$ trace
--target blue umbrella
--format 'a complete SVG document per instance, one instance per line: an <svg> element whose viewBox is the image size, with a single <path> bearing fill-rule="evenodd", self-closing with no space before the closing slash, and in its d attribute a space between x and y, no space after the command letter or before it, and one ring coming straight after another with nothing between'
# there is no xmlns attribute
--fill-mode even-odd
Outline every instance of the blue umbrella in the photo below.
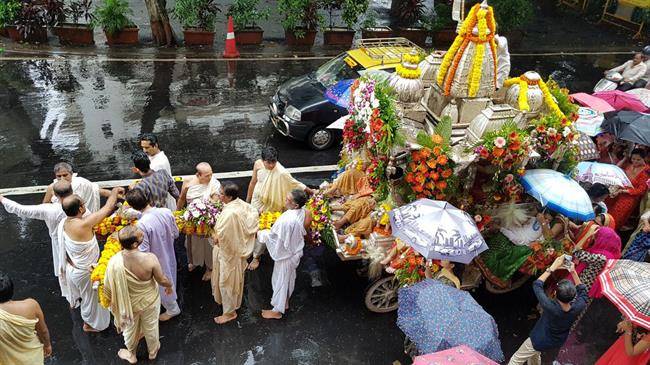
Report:
<svg viewBox="0 0 650 365"><path fill-rule="evenodd" d="M500 345L498 329L495 321L472 297L469 293L430 279L426 279L414 285L400 289L398 293L398 316L397 323L399 327L413 342L421 354L431 353L448 349L457 346L466 345L485 356L500 363L505 360Z"/></svg>
<svg viewBox="0 0 650 365"><path fill-rule="evenodd" d="M389 213L390 221L393 235L399 238L427 259L434 259L447 260L468 264L475 257L488 248L475 223L474 219L465 212L446 202L427 199L421 199L393 210Z"/></svg>
<svg viewBox="0 0 650 365"><path fill-rule="evenodd" d="M353 79L347 79L338 82L326 89L324 95L327 100L334 104L347 109L349 105L350 95L350 91L351 87L355 80Z"/></svg>
<svg viewBox="0 0 650 365"><path fill-rule="evenodd" d="M577 219L583 221L588 221L595 218L592 202L587 193L576 181L565 175L557 171L548 169L534 169L527 171L521 179L521 182L526 192L539 201L542 205L571 219Z"/></svg>

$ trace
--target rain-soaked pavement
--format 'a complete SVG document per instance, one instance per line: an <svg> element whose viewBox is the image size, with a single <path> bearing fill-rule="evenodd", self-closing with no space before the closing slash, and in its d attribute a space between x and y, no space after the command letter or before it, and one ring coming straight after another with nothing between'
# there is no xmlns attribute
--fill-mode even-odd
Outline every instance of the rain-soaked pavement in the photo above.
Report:
<svg viewBox="0 0 650 365"><path fill-rule="evenodd" d="M0 180L0 188L47 184L51 179L51 166L59 160L72 161L81 175L95 181L131 177L129 158L139 132L156 132L176 174L190 174L198 160L209 161L217 172L248 170L264 145L270 144L278 147L285 166L305 166L331 164L338 160L338 149L314 153L301 144L275 135L267 120L267 101L282 81L315 69L324 60L240 61L229 73L226 61L109 61L98 58L69 57L30 61L5 61L0 64ZM362 305L367 280L358 276L355 263L342 263L330 252L326 260L331 287L313 290L305 273L300 273L288 318L274 323L261 320L258 312L268 302L270 293L270 265L247 275L247 294L238 321L218 328L211 320L221 310L211 299L209 285L200 281L200 273L179 272L179 283L183 315L161 326L162 346L157 364L386 364L396 360L408 362L402 353L403 336L395 324L396 314L372 314ZM18 297L35 297L43 306L53 339L54 355L49 364L97 364L118 363L115 354L122 342L112 330L93 335L83 334L78 311L69 311L64 299L56 296L58 286L52 276L50 243L43 223L18 219L0 210L0 270L10 272L16 283ZM498 323L505 354L510 356L527 335L535 320L527 317L534 312L535 300L529 285L509 294L493 295L479 289L473 294ZM625 59L621 56L532 57L514 56L512 75L532 68L554 76L574 91L588 91L606 68ZM571 364L592 364L614 339L616 314L606 300L595 301L578 330L576 342L562 351L572 357ZM326 174L300 176L315 186ZM37 203L41 197L32 195L15 198L22 203ZM237 180L243 186L247 181Z"/></svg>

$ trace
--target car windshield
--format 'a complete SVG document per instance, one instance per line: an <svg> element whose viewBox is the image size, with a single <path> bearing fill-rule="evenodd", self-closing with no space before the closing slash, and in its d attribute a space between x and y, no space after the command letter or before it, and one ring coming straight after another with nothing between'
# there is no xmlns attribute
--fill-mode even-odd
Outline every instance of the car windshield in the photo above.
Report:
<svg viewBox="0 0 650 365"><path fill-rule="evenodd" d="M355 79L359 77L359 73L347 64L345 60L347 54L345 53L327 62L318 68L315 73L315 77L323 86L327 88L335 84L336 82L347 79Z"/></svg>

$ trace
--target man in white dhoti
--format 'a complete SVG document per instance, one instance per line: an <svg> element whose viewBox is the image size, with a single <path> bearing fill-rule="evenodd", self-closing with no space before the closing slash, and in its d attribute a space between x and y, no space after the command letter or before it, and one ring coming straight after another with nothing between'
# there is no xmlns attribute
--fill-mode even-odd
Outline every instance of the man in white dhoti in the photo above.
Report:
<svg viewBox="0 0 650 365"><path fill-rule="evenodd" d="M0 272L0 364L23 364L36 365L44 363L44 357L51 357L52 347L48 330L41 307L35 300L30 298L23 300L13 300L14 290L13 282L7 274Z"/></svg>
<svg viewBox="0 0 650 365"><path fill-rule="evenodd" d="M273 295L271 300L272 310L262 310L262 317L268 319L280 319L289 307L289 299L294 289L296 277L296 271L303 253L304 238L307 233L306 229L309 225L309 216L303 207L307 200L307 196L302 190L294 189L286 197L286 211L280 216L271 229L258 232L258 240L265 245L274 263L272 278Z"/></svg>
<svg viewBox="0 0 650 365"><path fill-rule="evenodd" d="M214 269L212 273L212 291L216 302L222 305L223 314L213 319L218 324L224 324L237 318L236 310L240 308L242 300L244 287L244 277L248 258L251 254L255 245L255 236L258 230L259 218L257 210L247 203L239 199L239 187L232 183L226 183L221 190L221 199L224 204L223 210L219 216L215 225L213 238L215 242L214 253L213 251Z"/></svg>
<svg viewBox="0 0 650 365"><path fill-rule="evenodd" d="M81 177L74 173L71 165L64 162L62 162L55 165L54 168L55 179L52 184L49 185L44 196L43 203L55 203L59 201L53 191L53 186L55 182L63 180L68 181L72 186L72 191L81 198L88 212L93 213L99 210L100 206L100 196L107 197L110 195L110 191L105 189L101 189L97 184L93 183L86 179Z"/></svg>
<svg viewBox="0 0 650 365"><path fill-rule="evenodd" d="M159 330L160 297L158 283L169 294L172 290L172 283L164 274L156 256L151 253L140 252L138 247L143 241L144 235L142 231L133 226L127 226L118 232L118 239L122 247L122 251L113 256L108 263L104 281L104 291L110 302L109 308L114 317L114 322L117 328L123 335L126 348L118 350L118 357L132 364L137 362L136 352L140 341L144 336L147 346L150 360L154 360L160 348Z"/></svg>
<svg viewBox="0 0 650 365"><path fill-rule="evenodd" d="M57 229L59 224L66 216L61 206L60 201L73 194L71 184L65 180L60 180L53 184L53 192L58 200L56 203L47 203L36 205L22 205L0 195L0 202L4 207L8 213L15 214L22 218L36 219L44 221L48 229L51 240L54 275L58 278L62 296L66 297L65 286L61 281L62 280L59 274L59 245Z"/></svg>
<svg viewBox="0 0 650 365"><path fill-rule="evenodd" d="M176 269L177 265L174 247L174 240L180 235L173 214L169 209L152 207L143 191L139 189L135 189L127 192L126 199L129 205L134 209L142 213L141 217L138 221L137 226L143 233L143 241L138 247L140 251L153 253L159 260L163 273L171 280L173 289L170 293L160 288L161 302L166 311L158 317L160 321L166 321L180 314L181 310L177 302L176 283L177 273Z"/></svg>
<svg viewBox="0 0 650 365"><path fill-rule="evenodd" d="M278 151L273 147L265 147L262 152L262 158L254 163L252 177L248 187L247 202L251 203L260 213L267 212L275 212L282 211L284 207L284 199L289 192L294 189L299 189L311 194L311 190L291 176L291 175L278 161Z"/></svg>
<svg viewBox="0 0 650 365"><path fill-rule="evenodd" d="M213 172L211 166L206 162L202 162L196 165L196 175L188 178L184 180L177 206L179 210L192 203L197 200L217 200L220 192L221 186L218 180L213 177ZM189 263L188 268L190 272L199 266L205 266L206 270L202 279L204 281L209 281L212 273L212 246L209 237L200 236L194 234L187 235L185 244Z"/></svg>
<svg viewBox="0 0 650 365"><path fill-rule="evenodd" d="M161 151L159 145L157 136L152 133L145 133L140 136L139 141L140 146L144 152L148 155L150 162L150 166L151 170L156 171L162 170L167 172L169 176L173 176L171 169L170 163L164 151ZM167 198L167 207L172 210L176 203L176 199L172 195L168 193Z"/></svg>
<svg viewBox="0 0 650 365"><path fill-rule="evenodd" d="M62 201L62 207L67 217L58 225L58 239L61 246L59 252L60 273L63 284L67 286L67 300L73 308L81 306L81 316L84 322L83 330L87 332L99 332L109 327L110 317L109 312L99 305L97 292L93 289L90 276L93 268L100 256L100 251L93 227L98 224L115 210L118 194L123 193L123 188L114 188L111 193L105 205L97 212L85 215L86 210L85 205L79 196L73 194Z"/></svg>

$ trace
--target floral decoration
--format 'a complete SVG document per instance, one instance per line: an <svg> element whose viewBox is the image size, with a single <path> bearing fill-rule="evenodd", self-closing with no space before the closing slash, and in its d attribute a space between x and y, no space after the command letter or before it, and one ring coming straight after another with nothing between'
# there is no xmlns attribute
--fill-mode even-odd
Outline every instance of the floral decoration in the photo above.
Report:
<svg viewBox="0 0 650 365"><path fill-rule="evenodd" d="M579 134L568 119L554 114L549 114L541 118L531 122L530 133L531 144L535 151L541 156L539 160L535 165L536 168L548 168L555 169L562 172L567 173L575 167L578 155L577 142Z"/></svg>
<svg viewBox="0 0 650 365"><path fill-rule="evenodd" d="M219 201L213 201L209 199L197 199L190 203L187 208L180 211L175 212L176 220L179 230L189 235L194 234L200 236L210 236L217 219L223 208L223 204Z"/></svg>
<svg viewBox="0 0 650 365"><path fill-rule="evenodd" d="M439 200L447 200L450 192L454 190L456 183L453 171L455 164L450 157L450 149L448 143L444 143L443 137L437 133L428 138L427 145L419 150L411 152L411 160L407 166L405 181L410 184L416 199L425 198L433 198ZM423 143L423 137L419 136L418 142Z"/></svg>
<svg viewBox="0 0 650 365"><path fill-rule="evenodd" d="M98 299L101 306L105 308L108 308L110 304L110 298L107 297L104 291L104 278L108 263L114 255L121 251L122 248L114 233L108 237L104 246L97 264L93 269L91 273L91 282L97 285L98 295ZM114 232L116 232L124 226L122 226Z"/></svg>
<svg viewBox="0 0 650 365"><path fill-rule="evenodd" d="M331 212L328 201L324 197L322 192L311 197L306 204L306 208L311 214L312 219L309 232L312 244L317 246L323 243L322 237L324 232L332 229Z"/></svg>
<svg viewBox="0 0 650 365"><path fill-rule="evenodd" d="M259 220L259 230L266 230L271 229L274 223L275 223L282 213L280 212L264 212L260 215Z"/></svg>

